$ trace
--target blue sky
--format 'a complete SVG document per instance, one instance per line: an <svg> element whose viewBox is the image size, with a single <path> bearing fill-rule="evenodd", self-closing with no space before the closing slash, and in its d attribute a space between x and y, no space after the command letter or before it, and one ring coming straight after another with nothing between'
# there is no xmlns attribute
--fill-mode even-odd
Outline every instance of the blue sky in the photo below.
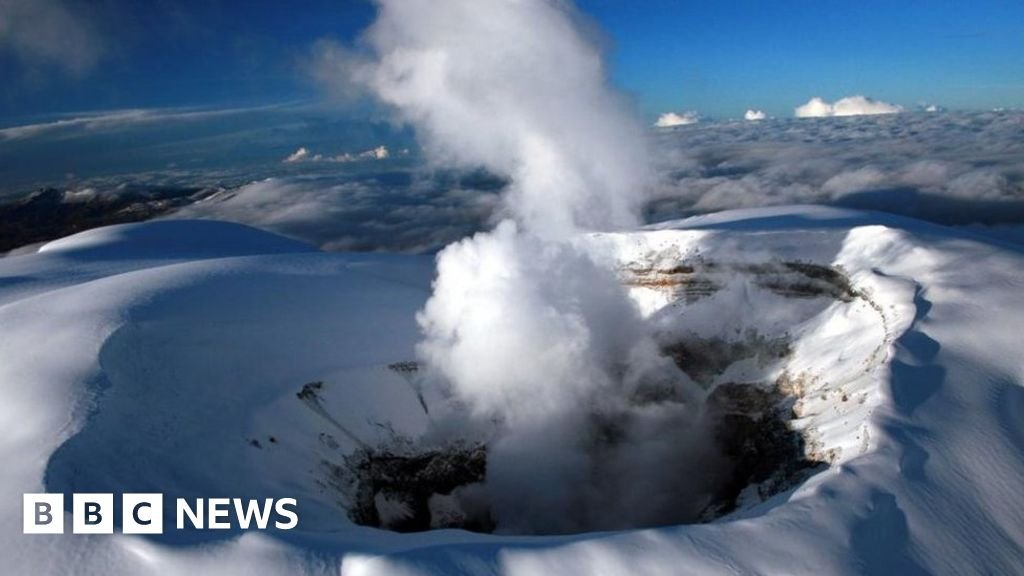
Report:
<svg viewBox="0 0 1024 576"><path fill-rule="evenodd" d="M816 94L830 100L853 94L862 94L912 107L923 100L953 108L1015 107L1024 104L1024 3L1010 0L947 1L795 1L779 3L752 1L717 1L713 2L584 0L580 6L598 20L614 43L613 62L616 78L642 101L645 109L686 108L721 116L738 115L747 107L758 107L775 114L788 114L794 106Z"/></svg>
<svg viewBox="0 0 1024 576"><path fill-rule="evenodd" d="M1024 3L1018 0L928 1L798 1L775 3L752 1L580 0L579 5L604 30L610 51L613 77L649 117L667 110L695 110L712 117L737 117L749 106L777 115L790 115L793 108L816 94L830 100L857 93L910 107L924 101L958 109L1024 106ZM321 96L303 68L313 42L326 37L349 41L373 19L373 6L360 0L251 1L119 0L17 0L0 7L0 125L13 125L26 118L88 110L189 106L244 106L315 100Z"/></svg>

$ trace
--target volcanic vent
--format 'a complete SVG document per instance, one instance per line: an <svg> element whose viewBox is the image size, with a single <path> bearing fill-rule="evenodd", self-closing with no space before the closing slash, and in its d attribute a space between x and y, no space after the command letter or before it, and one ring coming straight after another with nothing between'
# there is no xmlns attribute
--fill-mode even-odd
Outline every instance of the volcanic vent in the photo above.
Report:
<svg viewBox="0 0 1024 576"><path fill-rule="evenodd" d="M868 448L866 418L873 404L865 375L881 361L889 337L882 308L835 266L799 261L735 262L675 249L622 263L618 272L675 371L661 372L634 385L626 403L593 404L571 423L571 434L561 429L547 440L572 445L565 453L584 462L573 486L582 494L561 494L566 518L552 524L532 515L512 516L501 492L504 482L491 480L492 470L520 469L515 478L530 484L539 502L515 502L525 512L548 502L544 455L531 452L544 443L508 447L502 437L502 422L481 423L466 416L464 407L415 362L392 363L385 372L416 400L404 402L424 424L413 433L392 422L373 422L374 437L360 436L331 412L344 394L332 394L333 382L307 384L296 398L320 416L317 481L353 523L403 532L456 528L482 532L548 534L705 522L753 508L792 489L813 474ZM837 445L820 429L856 426L860 445ZM839 354L825 353L842 341Z"/></svg>

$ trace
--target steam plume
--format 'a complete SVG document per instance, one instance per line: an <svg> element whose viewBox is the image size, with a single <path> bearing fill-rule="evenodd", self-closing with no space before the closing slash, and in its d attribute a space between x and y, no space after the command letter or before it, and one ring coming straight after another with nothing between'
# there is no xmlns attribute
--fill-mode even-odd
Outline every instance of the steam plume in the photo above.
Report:
<svg viewBox="0 0 1024 576"><path fill-rule="evenodd" d="M641 448L651 443L663 445L666 426L687 427L690 417L632 414L628 399L653 376L672 371L679 398L696 396L671 363L661 355L613 271L590 254L580 232L635 225L648 183L646 131L608 85L598 46L581 32L580 17L566 1L537 0L378 0L379 17L365 35L374 57L355 68L354 76L414 127L434 162L453 166L484 167L513 181L503 201L507 218L492 231L455 243L439 254L434 293L418 319L424 334L419 354L480 421L499 422L500 432L491 442L487 487L500 529L564 531L611 524L615 515L645 516L643 507L626 508L631 500L622 476L659 466L665 454ZM594 453L594 431L607 419L616 419L637 449L616 455ZM675 411L689 415L694 405L680 402Z"/></svg>
<svg viewBox="0 0 1024 576"><path fill-rule="evenodd" d="M580 228L604 228L636 224L648 173L645 133L620 98L607 88L604 64L595 44L579 33L576 22L579 17L567 3L544 0L403 0L378 0L379 17L365 36L377 57L371 66L357 68L357 80L368 85L382 101L393 106L403 120L413 124L435 162L457 166L482 167L513 177L514 185L506 200L509 211L531 234L562 240Z"/></svg>

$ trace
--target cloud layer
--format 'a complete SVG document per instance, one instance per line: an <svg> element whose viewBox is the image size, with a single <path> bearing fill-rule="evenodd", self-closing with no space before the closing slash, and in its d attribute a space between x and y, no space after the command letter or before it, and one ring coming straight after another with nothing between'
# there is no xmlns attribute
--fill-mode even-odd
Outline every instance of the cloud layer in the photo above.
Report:
<svg viewBox="0 0 1024 576"><path fill-rule="evenodd" d="M354 178L350 175L312 178L272 178L245 185L179 211L173 218L212 218L246 223L309 242L326 250L347 251L432 252L486 227L497 210L498 192L504 182L482 175L436 175L393 172Z"/></svg>
<svg viewBox="0 0 1024 576"><path fill-rule="evenodd" d="M797 203L833 204L892 212L948 224L1024 225L1024 144L1020 137L1024 124L1022 111L977 113L940 112L825 119L815 122L791 119L700 123L680 132L658 131L651 158L656 185L644 219L654 221L717 210ZM70 190L92 189L100 196L149 187L231 188L217 200L191 207L184 215L233 219L282 232L330 249L430 251L485 228L508 212L496 199L506 181L483 173L452 174L419 167L416 155L363 162L280 162L300 141L310 142L308 150L328 150L342 142L355 142L349 132L330 132L322 139L312 139L305 130L268 148L264 165L240 164L229 169L173 169L89 178L62 185ZM244 138L184 141L181 152L211 158L224 153L210 144L244 150ZM106 140L82 139L82 145L67 155L103 164L84 156L86 148L109 149ZM387 133L370 130L366 143L352 145L354 150L367 149ZM24 142L16 139L1 151L8 157ZM63 132L51 131L49 135L63 138ZM244 184L265 176L276 178ZM20 157L14 164L28 163Z"/></svg>
<svg viewBox="0 0 1024 576"><path fill-rule="evenodd" d="M1024 222L1024 143L1019 136L1024 125L1024 112L990 113L915 113L864 117L855 119L835 118L812 123L791 119L746 123L714 123L701 125L683 135L668 133L659 135L659 173L664 176L657 197L648 207L648 219L656 220L725 209L801 203L831 204L892 212L948 224Z"/></svg>

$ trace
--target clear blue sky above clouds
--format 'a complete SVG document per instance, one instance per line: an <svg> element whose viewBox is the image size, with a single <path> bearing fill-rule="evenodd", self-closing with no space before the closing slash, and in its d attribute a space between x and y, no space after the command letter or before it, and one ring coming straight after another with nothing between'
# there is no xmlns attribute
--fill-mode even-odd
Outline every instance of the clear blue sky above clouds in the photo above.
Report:
<svg viewBox="0 0 1024 576"><path fill-rule="evenodd" d="M922 101L959 109L1024 106L1024 3L1019 0L925 1L863 0L857 1L801 0L773 3L761 1L579 0L580 9L594 18L607 36L614 79L651 115L668 110L696 110L706 115L735 118L750 106L783 116L815 94L830 99L861 93L911 108ZM313 42L324 37L350 41L373 17L372 4L359 0L248 1L208 0L15 0L0 5L0 124L12 124L11 119L56 113L123 108L185 106L236 106L316 99L319 94L302 69Z"/></svg>

